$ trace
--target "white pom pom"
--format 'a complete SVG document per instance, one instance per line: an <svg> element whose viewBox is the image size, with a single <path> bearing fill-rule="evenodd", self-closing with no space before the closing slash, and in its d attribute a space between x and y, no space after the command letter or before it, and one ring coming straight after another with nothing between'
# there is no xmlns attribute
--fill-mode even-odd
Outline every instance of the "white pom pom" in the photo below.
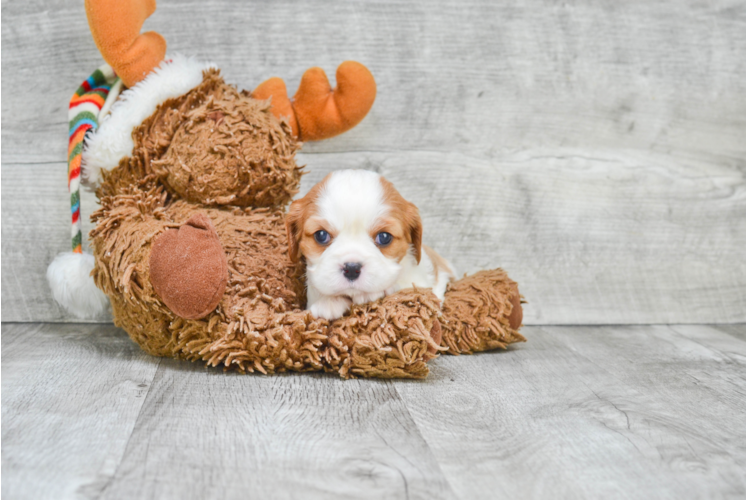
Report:
<svg viewBox="0 0 748 500"><path fill-rule="evenodd" d="M86 253L65 252L58 255L49 266L47 272L47 278L55 300L67 310L79 318L92 318L102 313L108 305L108 299L102 291L97 288L90 274L94 266L95 261L93 255Z"/></svg>

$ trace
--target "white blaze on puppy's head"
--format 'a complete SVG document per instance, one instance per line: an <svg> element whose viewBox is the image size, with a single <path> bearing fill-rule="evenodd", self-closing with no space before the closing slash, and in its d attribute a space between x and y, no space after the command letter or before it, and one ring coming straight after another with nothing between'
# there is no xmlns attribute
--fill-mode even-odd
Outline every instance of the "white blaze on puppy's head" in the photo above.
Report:
<svg viewBox="0 0 748 500"><path fill-rule="evenodd" d="M416 265L420 261L422 226L417 207L402 198L393 185L374 172L362 170L346 170L332 173L315 186L305 197L292 203L286 221L291 260L298 261L303 255L307 264L307 277L310 294L316 293L326 296L347 296L358 302L357 298L365 297L370 299L372 294L381 294L395 283L403 265Z"/></svg>

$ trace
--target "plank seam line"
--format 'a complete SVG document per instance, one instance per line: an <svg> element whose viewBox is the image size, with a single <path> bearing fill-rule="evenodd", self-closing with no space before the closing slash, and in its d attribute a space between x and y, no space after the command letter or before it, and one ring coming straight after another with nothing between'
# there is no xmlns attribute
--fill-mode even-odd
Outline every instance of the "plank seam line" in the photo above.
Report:
<svg viewBox="0 0 748 500"><path fill-rule="evenodd" d="M727 359L726 364L734 364L740 367L741 363L736 363L728 353L716 348L712 345L708 345L687 336L676 329L677 325L665 325L668 329L683 340L694 343L711 352ZM737 338L719 330L712 328L713 331L720 336L725 336L740 342L741 340L745 343L745 340ZM746 364L744 359L742 365ZM709 327L711 325L704 325Z"/></svg>
<svg viewBox="0 0 748 500"><path fill-rule="evenodd" d="M519 157L515 152L488 154L472 154L464 150L453 148L441 149L422 148L401 148L399 149L361 149L326 151L308 151L300 150L298 154L303 155L347 155L359 153L368 154L391 154L395 155L405 153L439 154L437 155L451 154L473 160L492 162L497 161L508 164L521 164L533 161L546 160L583 160L603 163L626 164L626 156L613 156L609 157L579 154L533 154ZM673 153L665 154L654 151L655 156L667 160L674 158L681 158L699 161L705 161L700 155L689 154L686 152L678 156ZM719 155L711 154L719 160L732 162L745 160L743 156ZM630 148L634 153L652 153L653 151L642 148ZM627 152L626 149L611 148L604 151ZM733 169L735 174L742 175L742 168ZM669 166L656 163L652 167L665 167ZM711 178L714 176L698 176L697 179ZM523 151L532 151L532 149L527 149Z"/></svg>
<svg viewBox="0 0 748 500"><path fill-rule="evenodd" d="M65 163L64 161L60 161L54 160L56 161L35 161L25 162L23 161L7 162L7 164L12 165L26 166L31 165L64 165Z"/></svg>
<svg viewBox="0 0 748 500"><path fill-rule="evenodd" d="M421 438L428 448L436 463L440 473L449 487L454 498L459 498L453 485L448 476L444 472L439 461L430 444L426 439L421 430L421 428L412 415L405 399L400 392L398 388L392 381L388 380L387 384L394 388L398 397L403 404L404 409L411 421L415 426Z"/></svg>
<svg viewBox="0 0 748 500"><path fill-rule="evenodd" d="M120 457L119 458L116 468L96 497L96 500L101 499L107 489L112 483L117 476L123 462L133 436L135 430L142 414L147 400L154 385L154 381L161 367L162 362L164 358L159 357L157 366L145 395L144 396L137 415L133 422L133 425Z"/></svg>

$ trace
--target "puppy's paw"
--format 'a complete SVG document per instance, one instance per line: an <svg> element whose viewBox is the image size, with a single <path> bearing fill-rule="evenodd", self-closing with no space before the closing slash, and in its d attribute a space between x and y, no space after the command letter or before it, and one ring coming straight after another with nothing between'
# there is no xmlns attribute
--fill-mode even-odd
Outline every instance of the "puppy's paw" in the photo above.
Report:
<svg viewBox="0 0 748 500"><path fill-rule="evenodd" d="M323 297L309 306L309 310L315 318L321 318L329 320L333 320L343 316L350 309L351 301L348 297Z"/></svg>
<svg viewBox="0 0 748 500"><path fill-rule="evenodd" d="M362 304L375 301L385 296L385 292L374 292L370 293L365 293L357 294L352 297L353 304Z"/></svg>

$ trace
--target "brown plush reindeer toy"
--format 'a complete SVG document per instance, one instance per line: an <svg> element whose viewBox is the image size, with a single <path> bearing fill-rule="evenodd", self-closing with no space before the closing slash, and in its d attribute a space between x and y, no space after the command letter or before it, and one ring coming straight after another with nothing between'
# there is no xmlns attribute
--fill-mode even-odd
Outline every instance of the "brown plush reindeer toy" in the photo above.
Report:
<svg viewBox="0 0 748 500"><path fill-rule="evenodd" d="M80 176L95 188L102 207L91 216L97 227L90 233L93 257L81 252L79 231L71 253L60 254L47 273L57 301L79 315L96 314L110 301L115 322L148 353L233 367L242 372L329 371L344 377L424 377L429 373L426 362L442 352L460 354L505 347L524 338L517 332L523 318L518 289L502 270L483 271L450 284L443 305L429 289L406 289L371 303L353 306L348 314L332 322L315 318L305 308L304 264L290 261L284 220L286 207L298 191L301 172L294 159L302 141L320 140L345 132L363 119L374 102L377 87L368 69L357 62L345 62L336 70L337 87L332 90L321 68L307 70L293 99L288 98L283 81L274 77L248 93L225 83L215 67L180 56L165 57L165 40L155 32L139 34L144 20L155 11L155 2L147 0L86 0L88 19L95 42L108 63L82 84L71 101L70 189L72 194L74 232L79 223L78 189Z"/></svg>

